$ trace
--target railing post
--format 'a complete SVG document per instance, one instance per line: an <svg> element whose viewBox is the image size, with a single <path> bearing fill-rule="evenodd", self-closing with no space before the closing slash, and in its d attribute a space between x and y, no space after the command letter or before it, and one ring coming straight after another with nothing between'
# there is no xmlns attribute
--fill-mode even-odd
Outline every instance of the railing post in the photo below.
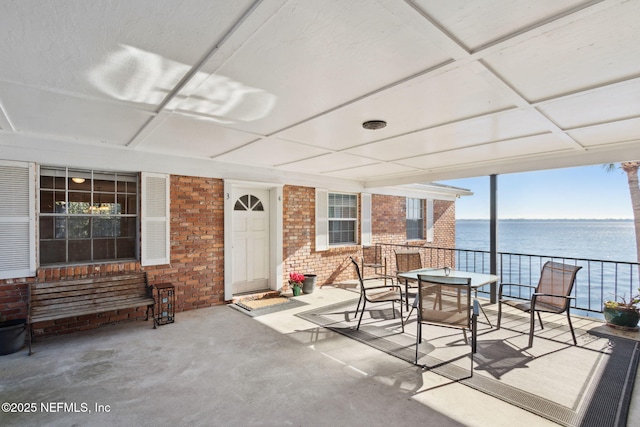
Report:
<svg viewBox="0 0 640 427"><path fill-rule="evenodd" d="M497 245L498 241L497 220L497 175L490 175L490 274L497 275ZM493 282L490 286L490 303L497 303L497 284Z"/></svg>

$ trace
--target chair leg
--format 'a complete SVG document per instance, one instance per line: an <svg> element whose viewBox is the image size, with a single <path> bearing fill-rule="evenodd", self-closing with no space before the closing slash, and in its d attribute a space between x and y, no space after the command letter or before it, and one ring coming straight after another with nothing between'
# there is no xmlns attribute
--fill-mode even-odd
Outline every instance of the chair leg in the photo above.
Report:
<svg viewBox="0 0 640 427"><path fill-rule="evenodd" d="M500 329L502 313L502 305L501 301L498 301L498 309L497 324L496 329Z"/></svg>
<svg viewBox="0 0 640 427"><path fill-rule="evenodd" d="M544 329L543 323L541 317L541 315L539 311L537 311L538 319L542 330L543 329Z"/></svg>
<svg viewBox="0 0 640 427"><path fill-rule="evenodd" d="M535 321L535 310L531 310L530 315L530 322L529 341L529 347L532 347L534 331ZM540 316L540 314L538 311L538 316Z"/></svg>
<svg viewBox="0 0 640 427"><path fill-rule="evenodd" d="M575 345L577 346L577 342L576 338L572 324L570 317L570 310L568 309L566 310L567 316L567 318L570 329L572 336L574 344Z"/></svg>
<svg viewBox="0 0 640 427"><path fill-rule="evenodd" d="M361 302L363 298L362 294L362 290L360 296L360 297L358 302L356 310L354 315L354 319L357 318L358 312L360 305Z"/></svg>
<svg viewBox="0 0 640 427"><path fill-rule="evenodd" d="M361 312L359 321L356 329L359 330L359 329L362 319L365 310L366 302L366 297L363 301L363 304Z"/></svg>
<svg viewBox="0 0 640 427"><path fill-rule="evenodd" d="M415 362L416 366L418 362L418 346L420 342L421 344L421 330L422 330L421 326L421 322L418 321L417 324L416 343L415 360Z"/></svg>
<svg viewBox="0 0 640 427"><path fill-rule="evenodd" d="M401 315L401 321L402 331L404 334L404 321L403 310L403 306L402 297L399 302Z"/></svg>

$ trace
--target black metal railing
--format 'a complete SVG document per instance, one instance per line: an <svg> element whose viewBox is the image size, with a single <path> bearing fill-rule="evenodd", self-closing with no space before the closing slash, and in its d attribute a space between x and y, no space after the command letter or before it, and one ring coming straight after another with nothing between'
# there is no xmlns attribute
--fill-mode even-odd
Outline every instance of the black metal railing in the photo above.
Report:
<svg viewBox="0 0 640 427"><path fill-rule="evenodd" d="M602 314L604 301L637 294L640 286L639 264L637 263L543 255L498 252L497 274L501 283L515 283L536 286L544 263L550 261L580 266L572 294L575 298L571 307L584 313ZM382 249L382 255L387 261L388 275L396 275L395 251L406 250L416 250L420 252L424 267L441 267L448 266L458 270L488 274L490 270L490 251L484 251L453 248L431 247L379 243ZM515 294L510 297L530 298L530 295ZM508 287L515 290L519 287Z"/></svg>

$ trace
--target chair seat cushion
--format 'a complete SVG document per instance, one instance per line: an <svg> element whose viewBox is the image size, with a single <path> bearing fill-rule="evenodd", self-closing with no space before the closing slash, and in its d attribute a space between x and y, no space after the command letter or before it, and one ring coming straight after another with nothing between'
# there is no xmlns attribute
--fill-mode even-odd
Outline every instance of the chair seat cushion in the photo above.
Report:
<svg viewBox="0 0 640 427"><path fill-rule="evenodd" d="M502 300L502 304L503 303L510 306L525 312L530 312L531 308L531 302L527 300ZM561 313L564 311L564 307L558 307L553 305L547 304L540 302L536 302L536 311L539 311L553 313Z"/></svg>

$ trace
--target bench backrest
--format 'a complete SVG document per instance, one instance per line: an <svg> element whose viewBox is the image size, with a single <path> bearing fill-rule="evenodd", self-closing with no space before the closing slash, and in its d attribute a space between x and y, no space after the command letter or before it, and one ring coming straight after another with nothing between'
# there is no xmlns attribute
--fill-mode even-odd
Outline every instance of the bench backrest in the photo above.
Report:
<svg viewBox="0 0 640 427"><path fill-rule="evenodd" d="M48 306L63 305L70 308L75 305L80 306L94 303L98 304L102 300L114 301L120 299L144 297L152 297L151 290L148 284L145 272L133 272L113 275L97 276L76 279L46 282L35 282L30 284L30 293L31 309Z"/></svg>

